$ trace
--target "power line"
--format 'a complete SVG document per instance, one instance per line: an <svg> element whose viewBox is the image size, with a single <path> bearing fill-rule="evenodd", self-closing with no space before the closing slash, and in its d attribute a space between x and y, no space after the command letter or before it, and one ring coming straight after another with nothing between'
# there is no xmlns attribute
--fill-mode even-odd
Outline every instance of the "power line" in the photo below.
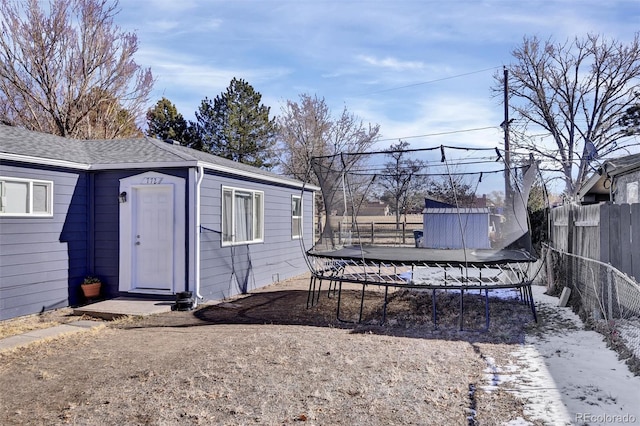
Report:
<svg viewBox="0 0 640 426"><path fill-rule="evenodd" d="M423 137L427 137L447 135L461 133L479 131L483 130L496 129L498 126L489 126L487 127L475 128L444 132L435 133L409 136L392 138L378 139L377 142L392 141L406 139L410 139Z"/></svg>
<svg viewBox="0 0 640 426"><path fill-rule="evenodd" d="M360 94L354 96L364 96L381 93L397 90L438 82L444 81L452 79L480 73L500 68L500 66L495 66L488 68L484 69L461 74L441 78L422 82L415 83L408 85L402 86L386 89L365 93Z"/></svg>

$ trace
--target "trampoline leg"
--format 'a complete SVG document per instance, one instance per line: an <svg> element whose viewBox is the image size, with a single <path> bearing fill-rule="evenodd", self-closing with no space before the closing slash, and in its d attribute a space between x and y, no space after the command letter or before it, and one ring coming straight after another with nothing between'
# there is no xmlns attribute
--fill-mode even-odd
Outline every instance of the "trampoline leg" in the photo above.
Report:
<svg viewBox="0 0 640 426"><path fill-rule="evenodd" d="M358 323L360 323L362 321L363 309L364 304L365 288L366 285L364 283L362 287L361 299L360 310Z"/></svg>
<svg viewBox="0 0 640 426"><path fill-rule="evenodd" d="M531 308L534 320L537 324L537 315L535 307L535 303L533 297L532 289L530 283L527 287L530 297Z"/></svg>
<svg viewBox="0 0 640 426"><path fill-rule="evenodd" d="M320 280L320 282L318 284L318 297L316 297L316 304L320 303L320 294L322 290L322 280Z"/></svg>
<svg viewBox="0 0 640 426"><path fill-rule="evenodd" d="M317 297L315 291L316 287L314 282L313 290L313 294L311 296L311 305L314 306L320 303L320 292L322 289L322 278L318 278L318 293Z"/></svg>
<svg viewBox="0 0 640 426"><path fill-rule="evenodd" d="M340 313L341 295L342 285L342 281L340 281L338 285L339 285L338 295L337 306L336 316L337 320L342 322L346 322L347 321L343 321L340 317Z"/></svg>
<svg viewBox="0 0 640 426"><path fill-rule="evenodd" d="M386 317L388 298L388 286L385 286L385 292L383 308L383 313L381 325L383 325L386 321Z"/></svg>
<svg viewBox="0 0 640 426"><path fill-rule="evenodd" d="M312 275L310 278L307 301L307 308L308 310L310 306L310 302L311 304L313 300L313 296L315 293L315 275Z"/></svg>
<svg viewBox="0 0 640 426"><path fill-rule="evenodd" d="M489 302L488 293L488 289L485 289L485 310L486 328L487 332L489 329L490 321Z"/></svg>
<svg viewBox="0 0 640 426"><path fill-rule="evenodd" d="M333 295L335 295L337 284L337 282L333 280L332 279L329 283L328 293L327 294L327 298L331 298L332 287L333 285Z"/></svg>
<svg viewBox="0 0 640 426"><path fill-rule="evenodd" d="M436 290L432 288L432 312L433 318L434 330L437 329L437 313L436 294Z"/></svg>
<svg viewBox="0 0 640 426"><path fill-rule="evenodd" d="M460 289L460 311L459 326L459 330L462 331L463 329L463 324L464 304L463 297L464 293L464 289Z"/></svg>

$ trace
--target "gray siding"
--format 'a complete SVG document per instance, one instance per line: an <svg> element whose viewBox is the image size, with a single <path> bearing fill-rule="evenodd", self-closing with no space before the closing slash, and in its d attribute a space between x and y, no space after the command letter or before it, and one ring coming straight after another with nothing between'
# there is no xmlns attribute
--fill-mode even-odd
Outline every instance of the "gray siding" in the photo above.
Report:
<svg viewBox="0 0 640 426"><path fill-rule="evenodd" d="M86 272L87 258L87 177L86 173L30 165L26 166L4 160L0 166L0 175L20 178L49 180L54 182L53 207L53 218L22 218L0 217L0 311L0 320L66 306L75 303L79 300L79 284Z"/></svg>
<svg viewBox="0 0 640 426"><path fill-rule="evenodd" d="M252 290L308 271L304 258L301 240L291 238L291 195L302 195L301 189L243 180L207 173L202 183L201 192L201 295L206 299L220 299ZM265 220L264 242L227 247L221 246L221 202L222 186L229 186L243 189L264 191ZM313 201L311 192L306 192L303 198L304 244L307 248L311 248L313 227L312 223Z"/></svg>
<svg viewBox="0 0 640 426"><path fill-rule="evenodd" d="M50 218L0 218L0 320L83 303L80 284L86 275L96 275L103 280L102 296L107 298L119 296L119 215L118 196L120 179L148 171L147 169L90 172L74 171L4 162L0 166L0 175L23 178L50 180L54 182L54 216ZM313 239L313 205L312 192L302 193L299 188L241 179L236 177L213 174L209 171L203 180L201 198L201 294L207 299L219 299L252 290L308 271L302 249L311 247ZM221 190L223 185L239 188L264 191L265 209L265 243L225 247L221 247ZM291 238L291 195L303 195L304 241ZM189 194L187 181L185 213L187 218L185 260L188 265L188 249L194 236L189 235ZM188 169L160 170L155 171L188 179Z"/></svg>

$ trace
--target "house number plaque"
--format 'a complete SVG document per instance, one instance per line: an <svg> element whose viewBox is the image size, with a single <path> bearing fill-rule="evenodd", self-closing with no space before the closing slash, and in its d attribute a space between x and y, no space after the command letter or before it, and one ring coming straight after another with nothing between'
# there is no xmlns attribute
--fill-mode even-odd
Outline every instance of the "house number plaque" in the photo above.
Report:
<svg viewBox="0 0 640 426"><path fill-rule="evenodd" d="M142 181L143 184L152 185L157 185L162 183L163 179L163 177L144 177Z"/></svg>

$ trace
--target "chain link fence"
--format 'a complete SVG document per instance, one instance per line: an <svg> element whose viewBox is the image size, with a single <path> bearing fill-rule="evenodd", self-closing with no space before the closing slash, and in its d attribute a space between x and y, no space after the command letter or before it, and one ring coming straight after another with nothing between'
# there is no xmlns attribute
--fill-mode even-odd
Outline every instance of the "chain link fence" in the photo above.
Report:
<svg viewBox="0 0 640 426"><path fill-rule="evenodd" d="M560 296L565 286L571 290L568 305L579 315L586 325L604 334L611 346L620 353L622 358L626 358L631 368L636 374L640 374L640 285L635 280L609 264L545 246L536 269L540 271L535 278L535 284L546 286L548 295Z"/></svg>

